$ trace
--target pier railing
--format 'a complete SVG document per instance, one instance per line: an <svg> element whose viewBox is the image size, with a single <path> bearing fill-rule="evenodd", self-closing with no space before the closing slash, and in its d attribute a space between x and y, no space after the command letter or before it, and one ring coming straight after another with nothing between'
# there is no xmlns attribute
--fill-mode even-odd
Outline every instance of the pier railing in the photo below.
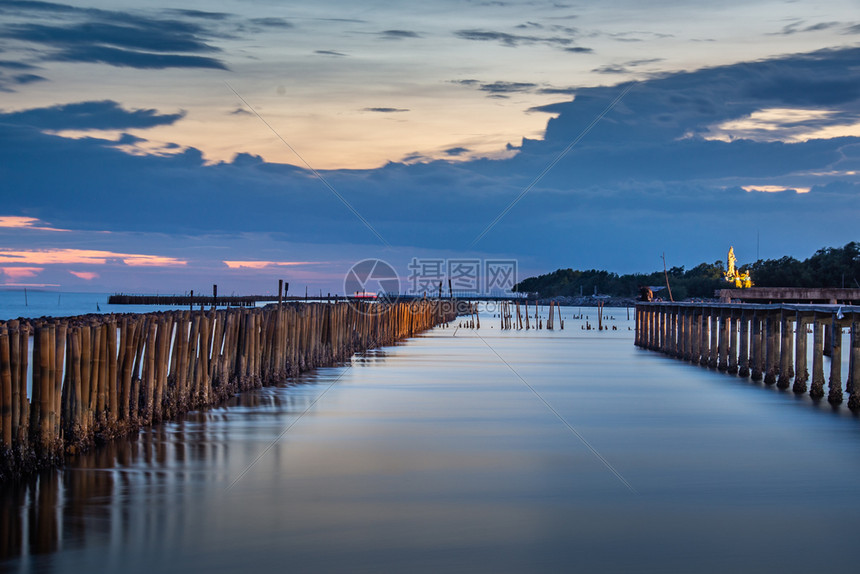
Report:
<svg viewBox="0 0 860 574"><path fill-rule="evenodd" d="M355 352L392 343L456 318L456 302L424 300L386 305L363 302L288 304L257 308L162 312L147 314L98 315L0 322L0 479L61 462L63 455L178 415L192 409L216 404L242 390L278 383L305 370L344 361Z"/></svg>
<svg viewBox="0 0 860 574"><path fill-rule="evenodd" d="M636 308L635 344L691 363L706 366L784 389L791 387L795 393L808 393L814 398L823 398L825 379L825 356L829 356L827 399L832 404L842 404L845 391L849 394L848 406L853 410L860 409L860 306L780 304L704 303L637 303ZM842 358L843 331L849 329L848 373L843 389ZM812 363L811 384L808 361L810 332L812 336Z"/></svg>

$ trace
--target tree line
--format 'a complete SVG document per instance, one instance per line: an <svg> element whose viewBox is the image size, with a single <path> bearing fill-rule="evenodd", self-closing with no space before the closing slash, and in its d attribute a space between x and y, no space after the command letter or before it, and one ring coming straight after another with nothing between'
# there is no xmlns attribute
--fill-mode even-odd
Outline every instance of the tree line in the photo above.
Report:
<svg viewBox="0 0 860 574"><path fill-rule="evenodd" d="M542 298L561 296L577 297L598 294L632 298L637 297L641 286L665 286L667 274L674 299L681 300L691 298L713 298L716 289L735 288L724 279L725 262L720 260L712 263L702 263L690 269L676 266L667 270L666 274L661 270L649 274L639 273L621 275L609 271L593 269L587 270L559 269L550 273L525 279L513 287L516 292L536 293ZM740 272L749 271L755 286L768 287L833 287L860 288L860 242L850 242L843 247L827 247L820 249L803 261L787 256L777 259L764 259L739 267ZM668 295L664 289L654 295L668 300Z"/></svg>

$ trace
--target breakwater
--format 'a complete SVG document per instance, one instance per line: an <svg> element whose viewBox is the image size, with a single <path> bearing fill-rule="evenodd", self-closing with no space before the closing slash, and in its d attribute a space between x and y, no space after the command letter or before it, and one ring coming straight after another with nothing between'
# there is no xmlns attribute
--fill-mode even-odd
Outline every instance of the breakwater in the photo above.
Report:
<svg viewBox="0 0 860 574"><path fill-rule="evenodd" d="M61 463L64 456L191 410L216 404L239 391L280 382L303 371L346 360L355 352L396 342L453 319L456 315L456 301L419 301L382 304L362 302L286 304L257 308L162 312L147 314L99 315L0 322L0 479Z"/></svg>
<svg viewBox="0 0 860 574"><path fill-rule="evenodd" d="M791 388L796 393L808 393L817 400L825 396L824 386L827 381L827 400L836 406L843 402L845 392L849 395L848 407L854 410L860 409L860 306L780 304L775 305L699 303L637 303L636 308L635 345L686 361L744 377L783 389ZM842 376L843 353L847 353L848 373ZM849 333L847 349L843 351L843 332L846 328ZM825 374L825 357L829 357L827 370ZM809 367L810 353L812 360L810 376Z"/></svg>

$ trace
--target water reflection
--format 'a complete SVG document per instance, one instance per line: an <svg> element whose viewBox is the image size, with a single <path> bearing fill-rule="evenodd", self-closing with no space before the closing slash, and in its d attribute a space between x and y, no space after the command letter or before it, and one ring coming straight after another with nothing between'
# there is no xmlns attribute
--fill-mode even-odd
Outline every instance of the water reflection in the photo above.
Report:
<svg viewBox="0 0 860 574"><path fill-rule="evenodd" d="M92 451L69 460L65 468L41 473L28 479L3 483L0 506L0 561L106 544L117 547L155 545L165 531L181 532L183 525L182 494L208 483L224 481L228 473L210 472L217 468L229 468L231 441L238 432L254 432L255 421L265 417L281 417L286 413L300 413L307 409L315 397L317 374L308 374L284 386L259 389L237 395L219 408L189 413L182 420L163 424L141 431L136 437L112 441ZM355 366L368 366L384 360L385 352L374 352L355 360ZM170 492L175 505L149 506L149 501L163 497ZM19 563L23 569L30 563L25 560ZM292 392L301 385L303 392Z"/></svg>
<svg viewBox="0 0 860 574"><path fill-rule="evenodd" d="M469 330L440 329L401 345L367 353L347 367L320 369L295 384L249 392L233 398L228 405L146 430L133 440L117 441L72 462L67 468L3 488L0 509L0 568L11 571L225 572L253 568L298 571L623 571L684 572L849 570L854 560L849 551L820 554L807 549L826 547L833 532L850 532L860 524L855 512L860 500L852 480L860 470L856 449L860 425L851 415L827 417L791 393L764 391L759 385L634 348L622 319L618 331L584 331L573 317L564 331L502 331L482 317L481 338ZM641 495L635 496L534 396L513 371L535 388ZM785 532L803 532L804 544L785 545ZM827 488L810 488L827 476Z"/></svg>

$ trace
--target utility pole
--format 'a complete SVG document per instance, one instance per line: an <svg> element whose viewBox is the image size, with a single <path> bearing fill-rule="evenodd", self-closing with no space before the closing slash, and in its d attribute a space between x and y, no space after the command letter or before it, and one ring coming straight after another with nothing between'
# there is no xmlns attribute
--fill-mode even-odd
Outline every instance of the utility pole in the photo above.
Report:
<svg viewBox="0 0 860 574"><path fill-rule="evenodd" d="M671 302L675 302L674 301L669 283L669 282L666 263L665 252L662 255L664 266L664 273L666 284L670 299Z"/></svg>

